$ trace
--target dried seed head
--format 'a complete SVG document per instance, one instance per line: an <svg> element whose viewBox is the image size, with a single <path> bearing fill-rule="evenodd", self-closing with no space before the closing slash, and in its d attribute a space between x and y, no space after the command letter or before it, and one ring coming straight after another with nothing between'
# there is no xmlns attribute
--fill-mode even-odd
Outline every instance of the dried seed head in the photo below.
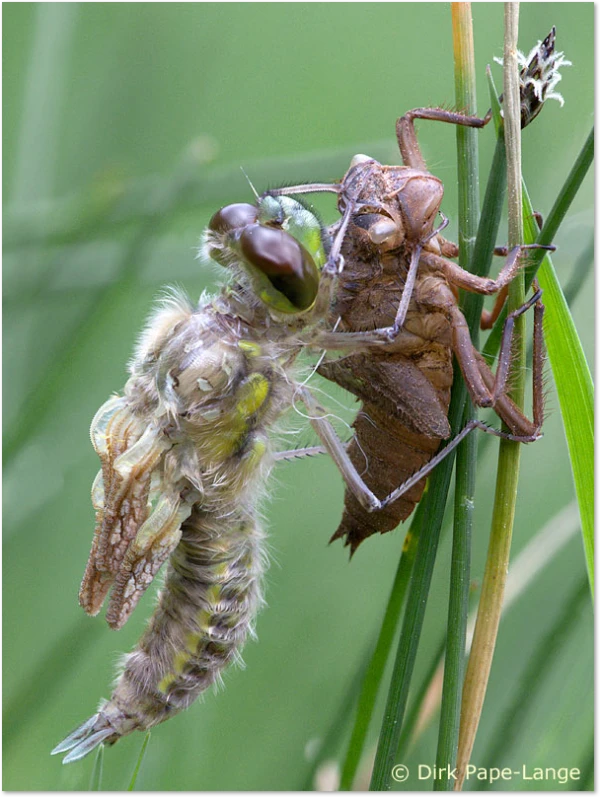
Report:
<svg viewBox="0 0 600 797"><path fill-rule="evenodd" d="M540 112L547 99L556 99L562 107L564 103L562 95L554 89L562 78L559 72L560 67L573 65L564 57L564 53L555 51L555 39L556 31L554 25L549 34L543 41L539 41L527 56L518 50L518 63L522 67L520 75L521 113L521 128L525 128ZM495 58L496 62L503 65L503 59Z"/></svg>

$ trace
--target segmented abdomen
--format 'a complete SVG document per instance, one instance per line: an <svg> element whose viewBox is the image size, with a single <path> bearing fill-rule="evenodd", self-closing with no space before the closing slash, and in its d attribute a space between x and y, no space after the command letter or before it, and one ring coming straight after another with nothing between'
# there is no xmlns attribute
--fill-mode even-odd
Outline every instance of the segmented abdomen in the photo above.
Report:
<svg viewBox="0 0 600 797"><path fill-rule="evenodd" d="M102 704L98 712L67 737L53 752L58 753L69 751L63 763L81 759L102 742L111 744L131 732L150 728L189 706L201 693L220 680L222 671L233 661L240 661L240 650L249 634L253 633L253 622L261 601L261 582L266 560L263 544L263 534L251 509L240 507L221 518L203 511L196 505L188 519L183 523L181 539L169 562L165 583L149 625L134 651L125 657L124 668L110 699Z"/></svg>
<svg viewBox="0 0 600 797"><path fill-rule="evenodd" d="M261 600L260 582L264 567L263 538L255 517L240 508L231 517L219 519L196 506L188 520L182 525L182 537L170 560L165 582L156 610L137 648L127 656L124 670L109 703L114 704L124 716L135 720L135 727L142 730L149 728L188 706L205 690L218 680L223 669L240 656L239 651L252 629L252 624Z"/></svg>
<svg viewBox="0 0 600 797"><path fill-rule="evenodd" d="M434 438L411 431L398 419L382 411L372 404L366 403L361 406L353 425L355 435L348 448L349 457L366 483L379 499L383 499L427 463L436 452L441 442L439 438ZM331 540L343 538L353 553L361 542L373 533L384 533L395 529L400 522L408 518L421 498L427 479L423 478L395 502L376 512L367 513L350 490L346 489L342 520Z"/></svg>
<svg viewBox="0 0 600 797"><path fill-rule="evenodd" d="M428 270L421 267L402 329L410 338L403 352L377 350L348 356L321 364L318 372L355 395L363 403L353 424L355 435L348 448L350 458L366 484L382 500L428 462L451 432L447 417L453 373L450 326L447 317L436 308L429 306L426 291L421 296L421 283ZM354 332L392 326L401 301L411 250L382 253L373 245L364 229L354 226L344 248L345 266L331 314L339 331ZM379 511L369 512L361 506L349 488L345 493L343 518L332 539L344 538L352 553L369 535L390 531L411 514L425 487L425 480L421 480L396 501Z"/></svg>

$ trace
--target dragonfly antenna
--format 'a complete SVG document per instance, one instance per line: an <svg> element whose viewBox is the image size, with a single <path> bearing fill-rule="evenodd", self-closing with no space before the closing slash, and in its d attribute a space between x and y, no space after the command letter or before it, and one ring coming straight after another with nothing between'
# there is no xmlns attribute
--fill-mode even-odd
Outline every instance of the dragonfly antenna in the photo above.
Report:
<svg viewBox="0 0 600 797"><path fill-rule="evenodd" d="M240 168L246 179L251 189L254 194L256 199L259 200L259 195L251 181L248 175L242 166L240 166Z"/></svg>

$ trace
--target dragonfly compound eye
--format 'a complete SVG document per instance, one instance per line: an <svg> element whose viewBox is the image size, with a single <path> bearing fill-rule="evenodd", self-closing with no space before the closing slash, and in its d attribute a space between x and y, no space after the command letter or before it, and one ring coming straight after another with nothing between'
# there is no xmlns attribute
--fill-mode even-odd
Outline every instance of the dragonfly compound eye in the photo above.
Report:
<svg viewBox="0 0 600 797"><path fill-rule="evenodd" d="M305 247L291 235L278 228L268 227L258 224L253 224L245 227L240 236L240 249L245 260L252 268L252 275L257 278L260 298L271 307L285 313L298 313L309 309L313 304L317 294L319 282L319 271L312 257Z"/></svg>
<svg viewBox="0 0 600 797"><path fill-rule="evenodd" d="M257 221L258 213L258 209L255 205L244 203L236 203L225 206L214 214L209 223L208 228L213 232L224 235L237 229L240 229Z"/></svg>

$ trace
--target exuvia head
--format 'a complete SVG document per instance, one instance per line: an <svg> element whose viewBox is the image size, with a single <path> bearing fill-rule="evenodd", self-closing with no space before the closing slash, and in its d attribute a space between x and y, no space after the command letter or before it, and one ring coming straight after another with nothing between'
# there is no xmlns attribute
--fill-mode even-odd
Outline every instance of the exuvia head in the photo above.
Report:
<svg viewBox="0 0 600 797"><path fill-rule="evenodd" d="M313 305L318 291L320 270L326 259L320 223L314 214L297 200L284 196L265 195L256 205L241 203L224 206L210 220L206 237L206 246L209 257L227 268L241 268L250 280L254 293L267 306L281 313L290 315L307 312Z"/></svg>
<svg viewBox="0 0 600 797"><path fill-rule="evenodd" d="M344 181L345 191L355 195L356 208L353 223L365 229L371 241L379 248L387 250L396 248L406 241L416 243L426 240L433 231L443 196L443 185L439 179L425 171L402 166L394 167L383 166L374 159L362 154L354 156ZM386 201L373 203L372 190L365 195L362 191L363 185L371 186L374 179L380 179L386 188L393 184L394 190L386 197ZM342 210L345 197L342 192Z"/></svg>

